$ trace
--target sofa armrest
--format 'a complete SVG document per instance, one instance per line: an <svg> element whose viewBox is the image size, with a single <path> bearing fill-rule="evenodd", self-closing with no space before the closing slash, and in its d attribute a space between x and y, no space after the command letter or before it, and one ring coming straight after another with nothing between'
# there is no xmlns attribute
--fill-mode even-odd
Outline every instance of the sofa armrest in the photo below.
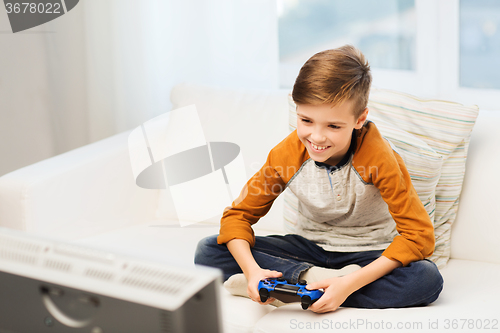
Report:
<svg viewBox="0 0 500 333"><path fill-rule="evenodd" d="M500 186L500 179L497 175L500 158L498 151L500 143L500 132L495 128L500 120L500 112L480 110L478 117L471 135L463 187L456 219L452 226L451 239L451 259L476 260L500 264L500 248L498 244L498 235L500 231L499 215L500 211L498 190Z"/></svg>
<svg viewBox="0 0 500 333"><path fill-rule="evenodd" d="M158 202L158 190L147 190L136 186L130 163L128 148L128 131L23 168L0 177L0 225L7 227L68 239L76 239L104 232L109 230L142 222L153 219Z"/></svg>

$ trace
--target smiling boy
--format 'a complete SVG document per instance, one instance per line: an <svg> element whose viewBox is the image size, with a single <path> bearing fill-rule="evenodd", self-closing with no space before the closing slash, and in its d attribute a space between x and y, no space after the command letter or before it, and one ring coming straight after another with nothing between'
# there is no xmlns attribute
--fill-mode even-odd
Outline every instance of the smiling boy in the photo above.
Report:
<svg viewBox="0 0 500 333"><path fill-rule="evenodd" d="M219 235L205 238L198 245L194 263L222 268L225 280L243 277L237 281L246 285L246 294L253 300L260 303L257 286L260 279L282 276L292 284L304 278L309 281L308 289L324 289L324 295L308 309L318 313L334 311L340 306L367 308L405 307L426 305L436 300L442 290L443 280L436 266L427 259L434 251L434 232L432 223L412 184L404 162L388 141L381 136L374 123L367 121L368 110L367 105L371 81L369 66L361 52L352 46L345 46L337 49L320 52L309 59L301 69L294 85L292 97L297 106L297 129L270 151L265 164L247 183L237 200L224 211ZM299 201L295 235L255 237L251 226L268 212L274 200L286 187L296 195ZM347 271L338 271L346 267L358 267Z"/></svg>

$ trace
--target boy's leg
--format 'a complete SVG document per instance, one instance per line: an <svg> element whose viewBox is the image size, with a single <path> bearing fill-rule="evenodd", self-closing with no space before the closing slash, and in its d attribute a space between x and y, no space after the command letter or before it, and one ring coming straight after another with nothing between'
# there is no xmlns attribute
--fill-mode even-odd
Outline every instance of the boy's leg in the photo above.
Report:
<svg viewBox="0 0 500 333"><path fill-rule="evenodd" d="M405 267L400 267L383 277L369 284L350 295L342 305L345 307L368 308L395 308L428 305L437 299L443 287L443 279L436 265L432 262L428 260L420 260L409 264Z"/></svg>
<svg viewBox="0 0 500 333"><path fill-rule="evenodd" d="M289 282L294 283L298 281L300 274L315 265L324 266L326 260L323 249L312 242L300 236L294 235L287 235L283 236L274 236L256 237L256 241L255 245L251 250L256 261L261 268L275 270L283 273L283 275ZM224 280L235 274L242 272L239 266L227 248L225 244L221 245L217 244L217 236L215 235L206 238L200 241L196 250L195 259L195 263L219 268L223 270Z"/></svg>
<svg viewBox="0 0 500 333"><path fill-rule="evenodd" d="M387 275L360 289L348 297L342 305L346 307L371 308L404 307L426 305L436 300L442 290L443 280L435 264L427 260L421 260L396 269ZM339 269L350 264L365 266L380 256L383 251L372 251L349 253L329 252L325 251L314 243L296 235L287 235L285 236L276 236L256 237L256 243L252 251L253 255L260 267L280 271L289 282L296 283L301 273L306 271L313 266L325 267ZM225 245L219 245L216 240L217 236L210 236L199 242L195 257L195 263L221 268L224 273L224 281L232 275L242 272L238 265Z"/></svg>

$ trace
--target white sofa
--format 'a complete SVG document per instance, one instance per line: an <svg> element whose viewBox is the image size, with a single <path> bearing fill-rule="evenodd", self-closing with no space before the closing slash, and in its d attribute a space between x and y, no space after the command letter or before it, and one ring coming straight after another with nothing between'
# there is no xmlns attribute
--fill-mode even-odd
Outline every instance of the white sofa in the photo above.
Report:
<svg viewBox="0 0 500 333"><path fill-rule="evenodd" d="M131 169L127 142L130 131L106 139L12 172L0 178L0 225L73 241L83 244L185 265L193 265L194 252L198 241L206 236L218 233L218 216L206 222L180 227L171 212L168 192L137 187ZM451 243L451 259L441 271L445 281L443 292L436 302L427 307L415 308L374 310L342 308L332 313L319 315L302 309L298 303L276 308L270 305L262 306L245 298L233 296L222 288L222 306L225 332L279 332L380 331L390 330L416 332L500 330L500 203L500 178L496 174L500 161L500 131L495 127L500 121L500 113L480 111L471 138L465 178L457 219L453 225ZM182 84L172 89L171 98L174 108L192 104L197 106L207 141L233 141L241 147L248 177L261 167L270 149L288 134L288 91L232 90ZM253 227L257 235L283 233L283 199L280 195L269 213Z"/></svg>

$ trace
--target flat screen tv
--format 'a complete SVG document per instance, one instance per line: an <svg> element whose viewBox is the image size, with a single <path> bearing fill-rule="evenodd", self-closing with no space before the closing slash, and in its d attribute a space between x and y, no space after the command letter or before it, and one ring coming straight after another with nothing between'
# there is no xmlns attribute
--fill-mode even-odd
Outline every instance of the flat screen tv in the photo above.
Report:
<svg viewBox="0 0 500 333"><path fill-rule="evenodd" d="M19 231L0 228L0 333L84 332L91 333L198 333L222 332L220 301L221 274L218 270L206 268L181 267L142 259L36 236Z"/></svg>

